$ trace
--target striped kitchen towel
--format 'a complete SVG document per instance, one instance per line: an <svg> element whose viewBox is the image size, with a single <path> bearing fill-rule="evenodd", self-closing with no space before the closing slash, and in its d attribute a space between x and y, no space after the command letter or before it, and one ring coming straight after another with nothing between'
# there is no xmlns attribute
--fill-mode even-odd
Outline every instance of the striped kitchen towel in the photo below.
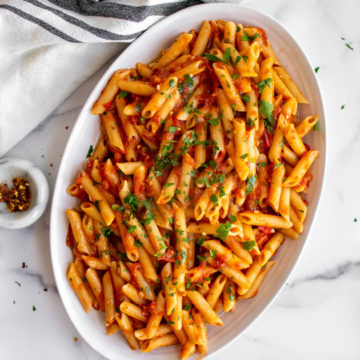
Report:
<svg viewBox="0 0 360 360"><path fill-rule="evenodd" d="M169 0L102 0L0 0L0 77L1 81L0 102L0 157L54 111L59 104L67 97L83 82L113 56L121 52L128 42L132 41L150 26L163 17L189 6L212 1L188 0L183 1ZM243 2L240 0L231 2Z"/></svg>

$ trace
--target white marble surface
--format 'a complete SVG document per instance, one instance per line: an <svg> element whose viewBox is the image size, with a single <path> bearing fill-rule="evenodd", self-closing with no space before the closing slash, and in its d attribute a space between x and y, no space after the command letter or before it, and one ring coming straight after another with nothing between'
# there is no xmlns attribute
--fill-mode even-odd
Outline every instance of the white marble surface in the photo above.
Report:
<svg viewBox="0 0 360 360"><path fill-rule="evenodd" d="M360 359L360 328L359 324L360 308L360 211L357 201L360 197L358 155L360 151L360 86L360 23L358 19L360 4L359 0L301 0L252 0L247 5L274 16L287 28L304 49L314 67L321 67L317 73L323 93L327 114L328 163L324 194L309 242L295 270L284 289L264 315L238 340L219 353L215 358L258 360L263 359ZM0 230L0 358L6 360L39 359L86 359L104 359L82 340L67 316L57 293L51 268L49 248L49 205L47 211L35 225L23 230ZM63 150L69 134L84 101L103 72L103 68L77 90L46 119L42 124L6 155L31 160L45 172L52 192ZM355 50L347 48L344 43L349 43ZM75 343L74 337L80 338ZM23 261L27 267L22 268Z"/></svg>

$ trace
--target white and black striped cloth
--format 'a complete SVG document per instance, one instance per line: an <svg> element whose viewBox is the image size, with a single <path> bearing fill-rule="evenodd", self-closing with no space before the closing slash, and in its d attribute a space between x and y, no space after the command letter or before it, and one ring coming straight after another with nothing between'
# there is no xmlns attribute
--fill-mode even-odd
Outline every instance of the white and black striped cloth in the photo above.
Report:
<svg viewBox="0 0 360 360"><path fill-rule="evenodd" d="M124 48L126 42L132 41L150 26L162 18L186 7L212 1L208 0L185 0L181 1L171 0L99 0L0 0L0 78L1 82L0 101L0 156L4 154L42 121L68 96L103 64ZM240 0L231 2L243 2Z"/></svg>

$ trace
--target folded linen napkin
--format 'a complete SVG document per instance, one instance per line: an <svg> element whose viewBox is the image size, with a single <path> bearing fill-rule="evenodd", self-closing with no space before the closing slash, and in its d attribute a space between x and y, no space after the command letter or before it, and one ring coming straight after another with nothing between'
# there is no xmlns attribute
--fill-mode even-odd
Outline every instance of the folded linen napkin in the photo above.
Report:
<svg viewBox="0 0 360 360"><path fill-rule="evenodd" d="M4 154L42 121L83 82L114 55L120 53L123 48L150 26L164 17L183 8L213 0L133 0L101 0L0 0L0 144L0 157ZM243 2L234 0L232 2Z"/></svg>

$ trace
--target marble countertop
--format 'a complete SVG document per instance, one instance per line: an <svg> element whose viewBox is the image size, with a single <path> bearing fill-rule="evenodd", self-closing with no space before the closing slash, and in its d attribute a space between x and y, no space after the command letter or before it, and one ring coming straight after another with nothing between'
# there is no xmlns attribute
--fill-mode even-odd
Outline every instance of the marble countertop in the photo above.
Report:
<svg viewBox="0 0 360 360"><path fill-rule="evenodd" d="M214 359L226 358L259 359L360 359L360 328L359 323L360 307L360 210L358 203L360 192L358 181L360 171L358 156L360 152L360 86L360 23L358 19L360 4L357 0L330 1L324 0L289 1L285 0L252 0L247 5L271 15L280 21L302 46L314 68L319 66L318 75L323 93L327 115L328 162L324 193L309 241L295 270L281 293L261 318L238 340L219 353ZM23 230L0 230L0 340L1 358L5 360L41 359L103 359L79 335L66 314L56 289L50 261L49 240L49 204L46 212L36 224ZM52 191L65 144L80 110L88 95L106 68L103 67L79 88L29 135L5 155L31 160L42 169L47 177Z"/></svg>

